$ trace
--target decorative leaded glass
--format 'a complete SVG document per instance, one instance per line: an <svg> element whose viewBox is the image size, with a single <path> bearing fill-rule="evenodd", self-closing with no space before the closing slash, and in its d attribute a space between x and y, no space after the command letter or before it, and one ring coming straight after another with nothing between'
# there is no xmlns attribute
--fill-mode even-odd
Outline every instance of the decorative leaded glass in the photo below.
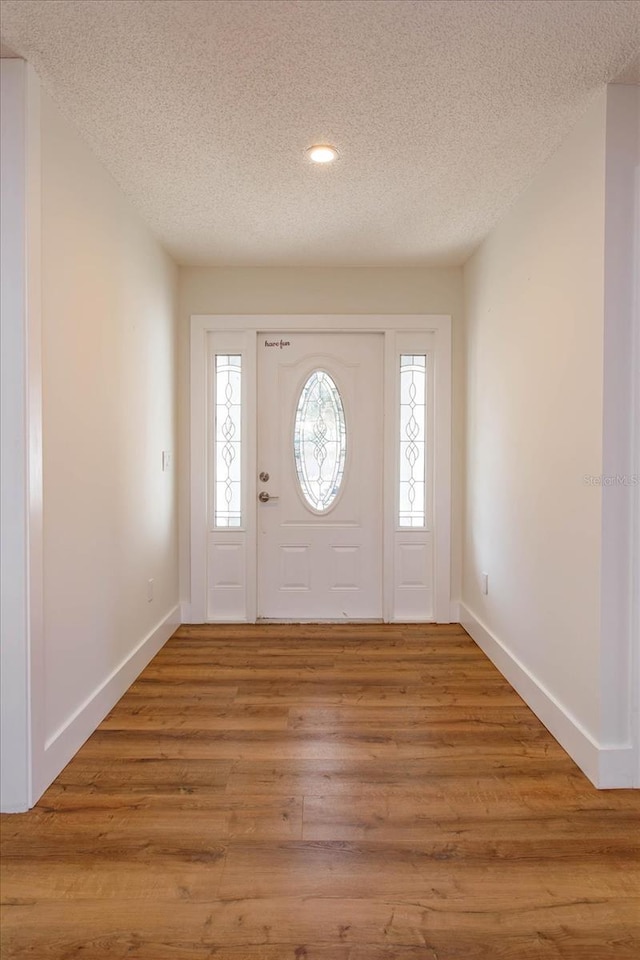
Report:
<svg viewBox="0 0 640 960"><path fill-rule="evenodd" d="M215 491L214 522L217 527L240 527L242 522L241 507L241 372L242 358L238 355L215 355Z"/></svg>
<svg viewBox="0 0 640 960"><path fill-rule="evenodd" d="M339 390L329 374L321 370L315 370L302 388L296 411L293 444L295 465L301 490L306 501L315 511L326 512L337 498L342 482L346 460L346 426L343 406Z"/></svg>
<svg viewBox="0 0 640 960"><path fill-rule="evenodd" d="M425 527L426 521L426 355L400 355L400 447L399 470L399 527Z"/></svg>

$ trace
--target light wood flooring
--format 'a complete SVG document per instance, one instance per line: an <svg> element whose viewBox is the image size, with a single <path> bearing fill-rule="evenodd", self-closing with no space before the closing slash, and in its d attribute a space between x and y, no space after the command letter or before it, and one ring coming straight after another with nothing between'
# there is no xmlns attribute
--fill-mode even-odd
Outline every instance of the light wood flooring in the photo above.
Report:
<svg viewBox="0 0 640 960"><path fill-rule="evenodd" d="M640 791L596 791L460 627L357 625L181 627L29 814L2 817L2 957L41 960L205 960L637 960L640 956Z"/></svg>

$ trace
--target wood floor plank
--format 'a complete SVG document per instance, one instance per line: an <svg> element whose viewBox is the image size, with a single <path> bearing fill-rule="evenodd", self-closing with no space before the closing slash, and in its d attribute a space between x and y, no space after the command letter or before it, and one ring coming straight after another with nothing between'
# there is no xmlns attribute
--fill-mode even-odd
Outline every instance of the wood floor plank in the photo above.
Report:
<svg viewBox="0 0 640 960"><path fill-rule="evenodd" d="M289 725L289 710L285 707L260 706L246 707L233 706L215 707L203 700L189 705L189 710L182 715L179 703L168 697L159 705L154 697L144 700L139 698L133 703L128 699L118 704L105 719L101 726L102 731L207 731L222 731L226 732L239 730L258 731L285 731Z"/></svg>
<svg viewBox="0 0 640 960"><path fill-rule="evenodd" d="M75 901L100 898L108 899L118 892L118 898L130 900L161 901L173 904L183 899L207 900L217 897L224 861L224 847L207 847L204 843L196 850L164 844L160 847L151 843L133 851L129 846L119 854L117 847L110 850L107 844L102 859L92 844L79 844L65 854L59 852L37 857L5 858L3 864L3 888L3 903L68 899Z"/></svg>
<svg viewBox="0 0 640 960"><path fill-rule="evenodd" d="M147 668L29 814L2 817L2 959L11 960L469 960L636 960L640 953L640 791L596 791L459 625L356 624L312 625L183 626Z"/></svg>
<svg viewBox="0 0 640 960"><path fill-rule="evenodd" d="M261 731L245 730L219 731L164 728L160 730L104 729L96 733L84 751L84 759L98 759L116 755L123 759L141 760L152 758L170 760L257 761L271 758L286 760L434 760L461 763L465 758L474 759L480 749L489 761L506 762L513 754L513 745L508 735L473 730L450 733L420 729L389 732L349 732L331 731L316 735L305 731ZM549 759L562 756L562 750L548 735L541 733L520 739L518 757Z"/></svg>
<svg viewBox="0 0 640 960"><path fill-rule="evenodd" d="M100 841L105 843L116 837L130 842L141 836L149 843L172 838L199 846L207 840L219 843L235 838L301 840L303 799L299 797L267 796L254 795L247 797L200 789L177 792L158 792L142 796L138 793L125 792L124 787L120 793L76 790L59 793L48 791L46 803L38 806L25 825L18 819L6 824L3 831L3 855L26 858L40 856L42 848L64 855L71 848L80 849L83 840L95 836L96 821L101 825Z"/></svg>
<svg viewBox="0 0 640 960"><path fill-rule="evenodd" d="M221 898L280 896L329 896L353 898L405 897L418 899L434 895L447 899L472 895L471 891L488 885L501 898L533 897L542 883L563 901L575 889L577 873L584 867L586 876L579 878L586 896L593 897L595 888L617 897L636 897L640 886L637 852L629 850L628 842L603 841L584 838L578 854L576 842L557 841L545 847L545 856L541 859L539 845L524 840L488 842L473 838L451 842L443 836L437 842L416 844L330 841L314 841L271 844L230 844L220 890Z"/></svg>
<svg viewBox="0 0 640 960"><path fill-rule="evenodd" d="M361 704L357 706L325 705L298 708L288 707L288 726L293 730L337 731L406 730L413 728L425 731L493 731L497 728L524 736L530 733L539 739L546 735L551 742L552 738L527 707L514 705L510 710L503 707L474 706L409 706Z"/></svg>
<svg viewBox="0 0 640 960"><path fill-rule="evenodd" d="M233 765L229 777L227 789L234 793L273 793L283 795L327 795L348 797L353 800L374 795L396 797L417 793L424 794L437 785L439 791L461 777L460 769L464 766L464 776L475 779L490 776L501 778L524 776L527 780L558 775L565 781L567 774L567 757L560 752L553 756L523 756L520 749L515 757L503 752L491 756L437 757L409 762L402 760L325 760L285 759L241 761Z"/></svg>
<svg viewBox="0 0 640 960"><path fill-rule="evenodd" d="M399 682L395 675L382 667L375 682L366 683L359 677L350 681L340 677L324 682L310 680L297 682L239 682L235 702L239 704L287 704L293 706L304 704L384 705L443 706L521 706L523 702L514 690L503 682L486 685L480 681L471 685L450 683L447 688L441 688L436 681L421 679L420 683ZM385 673L389 679L383 680Z"/></svg>
<svg viewBox="0 0 640 960"><path fill-rule="evenodd" d="M162 680L169 674L182 681L197 680L201 682L209 678L238 684L249 681L256 684L275 683L279 684L320 683L337 679L341 682L362 684L379 681L381 666L376 663L369 666L364 663L354 662L337 664L331 657L322 662L305 664L299 663L282 666L276 663L261 666L250 662L225 666L221 664L153 664L148 667L148 678ZM417 663L394 667L393 674L396 683L417 683L422 679ZM474 690L481 686L482 680L469 680ZM500 685L499 678L494 678L495 682Z"/></svg>
<svg viewBox="0 0 640 960"><path fill-rule="evenodd" d="M213 707L222 704L228 705L233 703L237 694L237 685L219 684L210 681L186 680L169 676L167 680L162 681L154 680L143 673L139 679L130 687L126 694L126 699L129 704L133 705L139 696L147 700L153 698L163 702L168 700L179 701L176 706L187 710L191 704L207 704Z"/></svg>
<svg viewBox="0 0 640 960"><path fill-rule="evenodd" d="M378 900L275 898L260 900L235 900L183 905L184 929L177 924L174 916L165 909L145 905L144 915L121 900L107 902L81 901L72 913L67 901L51 902L43 909L52 940L42 944L41 958L62 955L47 952L51 945L69 943L71 927L92 943L91 958L112 957L117 943L125 956L147 958L169 956L184 957L205 956L204 950L216 949L214 956L255 956L253 951L278 949L271 957L296 957L296 950L305 949L308 957L323 956L316 950L333 950L324 956L350 958L360 950L388 951L387 956L403 956L425 948L425 942L438 946L438 956L448 956L473 956L490 957L482 938L490 934L495 955L516 958L527 957L526 944L535 949L536 941L552 951L546 956L562 957L550 936L562 941L562 929L592 927L600 932L602 940L621 941L625 935L633 942L633 903L624 900L615 902L617 917L614 926L611 909L604 903L572 900L557 906L542 903L533 909L513 909L509 903L494 901L446 904L434 899L409 904L398 899ZM20 926L11 922L10 935L16 946L23 938L34 912L31 904L22 908L24 919ZM99 941L96 935L97 929L103 931Z"/></svg>
<svg viewBox="0 0 640 960"><path fill-rule="evenodd" d="M189 792L195 788L224 791L234 762L227 760L204 760L192 759L167 762L167 758L155 753L150 756L135 756L131 758L116 756L94 759L91 755L92 747L86 743L56 779L54 787L79 785L97 790L113 790L125 785L130 793L164 793L168 791ZM49 794L45 793L40 802L46 804Z"/></svg>
<svg viewBox="0 0 640 960"><path fill-rule="evenodd" d="M479 806L475 800L466 804L465 812L460 814L461 802L443 795L439 802L416 794L394 798L360 798L357 805L350 799L332 796L304 798L304 820L303 839L324 841L341 840L418 843L446 839L452 844L469 837L488 842L499 836L501 842L515 842L524 837L531 847L568 841L579 841L585 837L596 838L604 843L608 840L627 848L631 857L640 854L637 812L631 809L626 816L620 812L613 818L603 817L601 810L576 810L559 817L549 810L548 799L536 809L508 798L502 805L502 813L498 813L498 804L493 804L490 810Z"/></svg>

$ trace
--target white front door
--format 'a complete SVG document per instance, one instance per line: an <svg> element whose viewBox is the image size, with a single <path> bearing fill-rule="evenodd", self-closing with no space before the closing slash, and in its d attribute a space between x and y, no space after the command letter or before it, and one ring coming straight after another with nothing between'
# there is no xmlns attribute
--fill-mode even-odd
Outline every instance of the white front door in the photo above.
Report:
<svg viewBox="0 0 640 960"><path fill-rule="evenodd" d="M258 335L257 558L257 595L259 618L306 620L382 618L383 520L383 335L379 333L268 333Z"/></svg>

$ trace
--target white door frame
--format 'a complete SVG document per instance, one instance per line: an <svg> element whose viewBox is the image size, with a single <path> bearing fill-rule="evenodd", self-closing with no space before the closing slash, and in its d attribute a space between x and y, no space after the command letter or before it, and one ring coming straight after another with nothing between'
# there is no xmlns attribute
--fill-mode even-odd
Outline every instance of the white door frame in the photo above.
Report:
<svg viewBox="0 0 640 960"><path fill-rule="evenodd" d="M20 58L1 59L1 148L2 174L1 267L2 363L0 379L2 391L2 421L0 430L2 558L0 569L2 601L0 659L1 698L0 809L7 813L27 811L37 800L53 778L47 779L44 713L43 529L41 245L41 149L40 82L32 66Z"/></svg>
<svg viewBox="0 0 640 960"><path fill-rule="evenodd" d="M228 543L237 547L239 564L243 572L237 587L241 601L237 611L219 619L253 623L256 619L257 550L256 477L256 416L257 333L333 332L372 332L384 334L385 408L384 425L383 620L394 621L394 579L397 527L395 521L396 494L397 394L396 360L400 343L405 351L411 335L433 334L435 362L434 395L434 526L433 535L434 571L433 620L442 623L451 622L450 584L451 548L451 317L444 315L193 315L191 319L190 434L190 528L191 602L183 608L183 622L201 623L207 620L208 517L209 455L208 431L209 335L215 334L217 349L244 355L243 436L247 439L243 461L243 513L246 521L241 530L223 534Z"/></svg>

